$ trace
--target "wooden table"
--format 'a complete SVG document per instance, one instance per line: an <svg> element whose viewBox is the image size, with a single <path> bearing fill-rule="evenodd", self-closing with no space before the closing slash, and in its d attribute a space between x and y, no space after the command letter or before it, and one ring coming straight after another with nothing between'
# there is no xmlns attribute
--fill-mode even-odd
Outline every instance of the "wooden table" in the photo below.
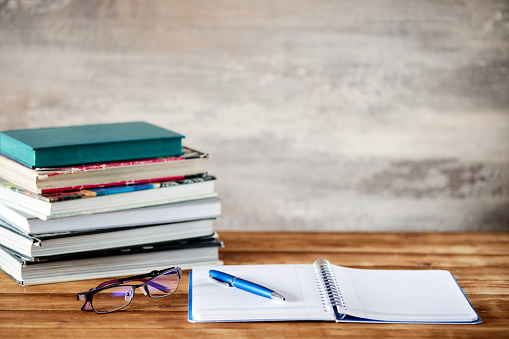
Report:
<svg viewBox="0 0 509 339"><path fill-rule="evenodd" d="M188 273L186 272L177 292L170 297L158 300L138 295L126 309L115 313L104 315L80 311L81 303L76 300L76 293L97 285L103 279L23 287L19 286L4 274L0 272L0 337L6 338L23 337L86 337L90 338L165 337L181 338L196 337L247 338L251 337L270 338L289 338L345 336L350 337L409 337L450 337L509 338L509 233L314 233L220 232L220 236L227 246L219 251L224 264L282 264L311 263L320 258L326 258L332 263L349 267L389 269L447 269L453 273L472 304L484 322L479 325L420 325L398 324L340 324L325 322L225 323L192 324L187 321L187 307Z"/></svg>

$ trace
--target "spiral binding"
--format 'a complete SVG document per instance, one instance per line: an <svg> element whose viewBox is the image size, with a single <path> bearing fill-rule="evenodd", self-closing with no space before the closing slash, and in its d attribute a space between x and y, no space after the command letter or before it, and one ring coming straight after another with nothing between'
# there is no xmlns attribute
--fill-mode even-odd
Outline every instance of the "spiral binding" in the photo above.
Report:
<svg viewBox="0 0 509 339"><path fill-rule="evenodd" d="M337 320L343 319L346 315L340 312L338 308L345 311L347 310L341 291L335 278L329 262L324 259L319 259L313 264L315 275L318 281L322 296L322 301L327 311L333 310Z"/></svg>

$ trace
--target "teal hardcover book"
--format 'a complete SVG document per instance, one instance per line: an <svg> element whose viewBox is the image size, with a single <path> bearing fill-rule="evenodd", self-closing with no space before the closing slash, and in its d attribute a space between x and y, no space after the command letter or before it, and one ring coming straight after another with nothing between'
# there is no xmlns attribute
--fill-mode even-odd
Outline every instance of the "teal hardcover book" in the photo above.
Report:
<svg viewBox="0 0 509 339"><path fill-rule="evenodd" d="M102 124L32 129L14 130L0 132L0 153L5 155L31 168L58 167L135 159L153 158L167 156L177 156L182 154L182 135L166 129L144 122L130 122L125 123Z"/></svg>

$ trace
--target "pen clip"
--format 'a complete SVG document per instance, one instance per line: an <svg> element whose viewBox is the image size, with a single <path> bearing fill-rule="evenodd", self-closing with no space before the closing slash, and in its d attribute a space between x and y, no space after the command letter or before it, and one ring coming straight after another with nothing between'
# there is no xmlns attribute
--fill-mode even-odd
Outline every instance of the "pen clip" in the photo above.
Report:
<svg viewBox="0 0 509 339"><path fill-rule="evenodd" d="M229 283L225 281L222 281L216 278L211 276L210 274L209 276L210 278L217 283L223 286L228 287L232 287L234 286Z"/></svg>

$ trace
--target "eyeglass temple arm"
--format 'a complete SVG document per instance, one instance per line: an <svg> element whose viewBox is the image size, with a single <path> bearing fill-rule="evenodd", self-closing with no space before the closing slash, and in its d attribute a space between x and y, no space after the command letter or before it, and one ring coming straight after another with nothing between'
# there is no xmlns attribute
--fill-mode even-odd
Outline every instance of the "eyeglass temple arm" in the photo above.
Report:
<svg viewBox="0 0 509 339"><path fill-rule="evenodd" d="M149 281L148 284L155 288L159 289L161 291L165 292L169 292L172 290L167 287L162 285L161 285L156 282L152 281ZM179 278L181 278L182 273L182 269L179 267L178 267L174 269L176 269Z"/></svg>
<svg viewBox="0 0 509 339"><path fill-rule="evenodd" d="M163 272L167 270L166 268L165 270L157 271L152 271L151 273L130 277L128 277L124 279L119 279L111 282L118 282L123 283L131 281L144 281L148 280L146 278L150 276L154 276ZM172 291L165 286L164 286L153 281L148 281L148 284L153 287L161 291L166 292ZM181 277L182 273L182 268L178 267L173 268L177 271L179 278Z"/></svg>
<svg viewBox="0 0 509 339"><path fill-rule="evenodd" d="M156 288L161 291L166 292L166 293L172 291L169 288L156 282L152 281L148 281L147 285L148 284L153 287ZM181 277L182 273L182 269L179 267L175 268L175 269L177 272L179 278Z"/></svg>
<svg viewBox="0 0 509 339"><path fill-rule="evenodd" d="M147 274L130 277L123 279L119 279L118 282L123 283L136 280L139 281L146 281L147 276L155 276L167 270L166 268L165 270L157 271L152 271L151 273ZM172 290L165 286L151 280L146 283L150 286L166 293L171 291ZM179 279L182 275L182 268L178 267L173 268L175 269L179 277Z"/></svg>
<svg viewBox="0 0 509 339"><path fill-rule="evenodd" d="M87 311L91 304L91 302L92 301L88 300L86 293L85 295L86 292L78 294L77 295L77 300L80 301L85 301L85 304L82 306L81 311Z"/></svg>
<svg viewBox="0 0 509 339"><path fill-rule="evenodd" d="M169 269L164 269L159 271L155 270L150 272L150 273L133 276L129 277L112 280L103 283L96 287L97 288L103 287L110 284L117 283L123 283L136 280L139 281L146 281L147 279L148 278L156 276ZM170 269L174 269L178 272L179 278L181 277L182 273L182 269L179 267L172 267Z"/></svg>
<svg viewBox="0 0 509 339"><path fill-rule="evenodd" d="M115 282L123 283L126 282L135 280L139 280L144 281L144 279L154 277L161 274L162 273L169 270L174 269L178 272L179 276L180 279L181 275L181 271L182 272L181 268L177 267L172 267L167 269L161 270L154 270L149 273L145 274L128 277L121 279L116 280Z"/></svg>
<svg viewBox="0 0 509 339"><path fill-rule="evenodd" d="M159 284L158 283L153 281L149 281L147 284L154 288L155 288L163 292L165 292L167 293L171 291L171 288L169 288L163 285Z"/></svg>

